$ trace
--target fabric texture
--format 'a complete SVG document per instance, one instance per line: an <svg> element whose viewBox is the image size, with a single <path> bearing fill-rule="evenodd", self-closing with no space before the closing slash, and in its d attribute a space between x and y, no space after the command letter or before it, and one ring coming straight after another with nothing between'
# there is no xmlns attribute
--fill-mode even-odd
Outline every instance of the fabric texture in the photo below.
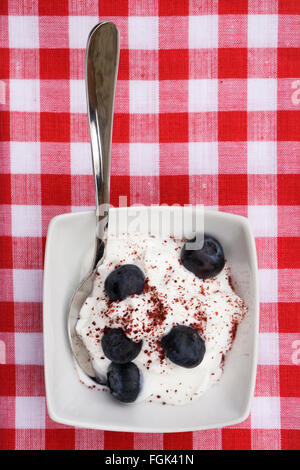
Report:
<svg viewBox="0 0 300 470"><path fill-rule="evenodd" d="M300 207L300 2L295 0L63 0L0 0L0 142L1 150L0 203L1 269L0 308L0 448L8 449L299 449L300 439ZM47 415L43 374L42 291L44 245L49 221L57 214L94 208L94 194L84 82L84 56L88 33L99 20L113 20L120 30L121 51L115 107L112 155L111 202L117 207L119 195L127 195L128 203L159 204L204 204L210 208L243 215L249 218L256 238L260 281L260 326L257 382L250 417L241 424L223 429L175 434L136 434L78 429L56 424Z"/></svg>

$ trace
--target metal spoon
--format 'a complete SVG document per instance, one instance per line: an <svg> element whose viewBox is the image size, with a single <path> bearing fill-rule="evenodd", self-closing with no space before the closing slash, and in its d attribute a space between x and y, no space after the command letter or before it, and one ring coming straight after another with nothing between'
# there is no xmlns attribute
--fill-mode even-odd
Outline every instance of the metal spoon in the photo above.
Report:
<svg viewBox="0 0 300 470"><path fill-rule="evenodd" d="M119 58L119 33L117 27L111 22L102 22L93 28L88 38L86 52L86 87L89 122L96 197L96 237L93 261L90 272L81 283L73 295L68 314L68 334L72 352L79 366L87 375L98 383L102 383L101 378L97 377L91 362L88 352L76 331L76 325L81 307L92 289L96 272L96 267L103 255L107 233L109 196L110 190L110 171L111 149L113 114L115 91Z"/></svg>

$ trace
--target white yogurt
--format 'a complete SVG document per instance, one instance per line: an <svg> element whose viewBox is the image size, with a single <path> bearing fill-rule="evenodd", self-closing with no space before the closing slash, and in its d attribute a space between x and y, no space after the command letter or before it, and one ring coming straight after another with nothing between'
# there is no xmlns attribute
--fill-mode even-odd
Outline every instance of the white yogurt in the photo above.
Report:
<svg viewBox="0 0 300 470"><path fill-rule="evenodd" d="M142 349L134 361L142 374L142 388L137 401L158 401L164 404L184 404L198 398L221 378L225 356L232 346L237 326L246 312L246 305L231 289L230 270L227 265L217 277L203 281L183 267L180 261L180 252L184 242L169 238L164 240L153 236L131 235L127 238L121 239L110 237L107 243L103 262L98 268L93 290L82 307L76 329L88 350L96 372L105 378L110 362L104 355L101 345L101 339L105 327L123 329L128 337L137 342L143 341ZM168 333L177 324L195 327L205 341L206 351L203 361L196 368L188 369L176 365L165 357L159 342L162 336ZM130 296L122 301L110 302L104 290L104 283L107 276L120 264L136 264L146 276L146 285L142 294Z"/></svg>

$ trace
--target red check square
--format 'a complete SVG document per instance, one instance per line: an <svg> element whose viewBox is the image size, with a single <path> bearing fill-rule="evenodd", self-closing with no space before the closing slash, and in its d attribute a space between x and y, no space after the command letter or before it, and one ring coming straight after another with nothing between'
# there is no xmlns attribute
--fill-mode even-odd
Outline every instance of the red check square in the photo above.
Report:
<svg viewBox="0 0 300 470"><path fill-rule="evenodd" d="M3 15L7 15L8 13L8 0L2 0L0 3L0 14Z"/></svg>
<svg viewBox="0 0 300 470"><path fill-rule="evenodd" d="M222 450L251 450L251 429L222 429Z"/></svg>
<svg viewBox="0 0 300 470"><path fill-rule="evenodd" d="M129 114L125 114L115 113L114 117L113 130L112 141L113 143L117 143L121 142L128 143L129 141Z"/></svg>
<svg viewBox="0 0 300 470"><path fill-rule="evenodd" d="M299 0L278 0L278 14L286 14L295 15L300 14L300 5Z"/></svg>
<svg viewBox="0 0 300 470"><path fill-rule="evenodd" d="M292 450L299 451L300 434L300 430L281 429L281 449L284 450Z"/></svg>
<svg viewBox="0 0 300 470"><path fill-rule="evenodd" d="M14 303L12 302L0 302L0 309L1 313L0 318L0 331L3 332L13 332L14 330Z"/></svg>
<svg viewBox="0 0 300 470"><path fill-rule="evenodd" d="M75 450L75 429L63 429L46 429L45 434L45 444L46 450Z"/></svg>
<svg viewBox="0 0 300 470"><path fill-rule="evenodd" d="M0 75L1 79L8 79L10 76L10 70L9 72L10 66L10 50L7 48L0 48ZM4 104L2 103L0 102L0 104Z"/></svg>
<svg viewBox="0 0 300 470"><path fill-rule="evenodd" d="M58 113L42 112L40 115L40 134L41 142L70 142L70 113Z"/></svg>
<svg viewBox="0 0 300 470"><path fill-rule="evenodd" d="M38 12L40 16L63 16L68 15L68 4L69 4L68 0L51 0L51 3L47 0L38 0L39 8L39 12Z"/></svg>
<svg viewBox="0 0 300 470"><path fill-rule="evenodd" d="M98 4L99 12L99 16L106 16L110 17L115 16L128 16L128 0L114 0L104 1L99 0Z"/></svg>
<svg viewBox="0 0 300 470"><path fill-rule="evenodd" d="M0 381L1 385L0 392L0 396L15 396L16 392L15 368L15 364L0 364Z"/></svg>
<svg viewBox="0 0 300 470"><path fill-rule="evenodd" d="M189 203L189 175L178 175L176 176L160 176L160 204L169 204L167 205L178 204L183 205Z"/></svg>
<svg viewBox="0 0 300 470"><path fill-rule="evenodd" d="M16 432L15 429L0 429L0 450L15 450L15 436Z"/></svg>
<svg viewBox="0 0 300 470"><path fill-rule="evenodd" d="M278 269L300 269L300 237L278 237Z"/></svg>
<svg viewBox="0 0 300 470"><path fill-rule="evenodd" d="M50 175L42 174L41 177L42 203L44 205L64 205L66 206L71 205L71 175Z"/></svg>
<svg viewBox="0 0 300 470"><path fill-rule="evenodd" d="M119 432L104 431L104 440L105 444L104 448L108 450L130 450L134 448L134 433L130 432L123 433Z"/></svg>
<svg viewBox="0 0 300 470"><path fill-rule="evenodd" d="M168 0L160 0L159 3L159 16L185 16L189 14L189 0L172 0L171 2Z"/></svg>
<svg viewBox="0 0 300 470"><path fill-rule="evenodd" d="M280 397L300 397L300 369L299 365L279 365L280 381ZM291 348L291 354L293 351Z"/></svg>
<svg viewBox="0 0 300 470"><path fill-rule="evenodd" d="M0 141L9 141L10 139L10 113L7 111L0 111L0 120L1 124L0 129Z"/></svg>
<svg viewBox="0 0 300 470"><path fill-rule="evenodd" d="M159 50L159 76L160 80L179 80L188 79L189 69L189 53L187 49L178 49L174 50Z"/></svg>
<svg viewBox="0 0 300 470"><path fill-rule="evenodd" d="M11 268L13 267L12 250L12 237L8 237L2 236L4 237L0 237L0 251L1 255L0 260L0 268L2 269Z"/></svg>
<svg viewBox="0 0 300 470"><path fill-rule="evenodd" d="M218 74L219 78L247 78L247 72L248 52L246 48L218 48Z"/></svg>
<svg viewBox="0 0 300 470"><path fill-rule="evenodd" d="M248 12L248 0L219 0L219 7L218 12L220 15L223 14L229 15L230 14L247 14Z"/></svg>
<svg viewBox="0 0 300 470"><path fill-rule="evenodd" d="M11 176L8 174L0 174L0 186L1 190L0 195L0 204L10 204L11 202Z"/></svg>
<svg viewBox="0 0 300 470"><path fill-rule="evenodd" d="M188 141L188 113L167 113L159 115L159 130L160 142L162 143L179 142L183 143Z"/></svg>
<svg viewBox="0 0 300 470"><path fill-rule="evenodd" d="M247 141L247 111L220 111L218 114L218 137L219 141Z"/></svg>
<svg viewBox="0 0 300 470"><path fill-rule="evenodd" d="M127 49L122 49L120 52L119 63L118 76L118 80L129 80L129 50Z"/></svg>
<svg viewBox="0 0 300 470"><path fill-rule="evenodd" d="M111 178L111 187L110 204L114 207L119 207L120 203L120 197L125 198L123 197L127 198L127 204L125 205L129 206L130 204L130 180L129 176L118 176L112 175Z"/></svg>
<svg viewBox="0 0 300 470"><path fill-rule="evenodd" d="M293 78L297 79L300 75L300 49L291 47L289 48L278 48L277 52L278 56L278 78Z"/></svg>
<svg viewBox="0 0 300 470"><path fill-rule="evenodd" d="M277 113L277 137L279 141L300 141L300 111L290 111L284 110L286 111L279 110Z"/></svg>
<svg viewBox="0 0 300 470"><path fill-rule="evenodd" d="M219 205L225 206L228 205L247 205L248 201L248 192L247 175L240 174L242 175L219 175Z"/></svg>
<svg viewBox="0 0 300 470"><path fill-rule="evenodd" d="M164 450L184 450L191 449L193 446L193 433L191 432L185 432L184 434L176 433L165 433L163 437L164 441L164 447L163 445Z"/></svg>
<svg viewBox="0 0 300 470"><path fill-rule="evenodd" d="M280 333L300 333L300 302L278 302L278 315L279 329Z"/></svg>
<svg viewBox="0 0 300 470"><path fill-rule="evenodd" d="M296 205L296 206L300 204L300 190L299 192L300 184L300 175L295 174L283 175L277 174L277 191L278 195L277 197L278 201L278 205L288 205L286 206Z"/></svg>
<svg viewBox="0 0 300 470"><path fill-rule="evenodd" d="M70 64L69 49L40 49L40 79L69 79L70 75Z"/></svg>

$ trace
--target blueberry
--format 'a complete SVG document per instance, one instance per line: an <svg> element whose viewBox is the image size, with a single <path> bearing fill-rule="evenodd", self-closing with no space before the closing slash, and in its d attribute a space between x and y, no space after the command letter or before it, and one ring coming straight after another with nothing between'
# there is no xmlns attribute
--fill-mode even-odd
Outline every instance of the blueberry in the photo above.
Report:
<svg viewBox="0 0 300 470"><path fill-rule="evenodd" d="M141 294L144 288L145 277L142 271L135 265L129 264L125 264L116 269L110 273L107 277L105 281L105 290L108 296L111 301L122 300L129 296L133 294Z"/></svg>
<svg viewBox="0 0 300 470"><path fill-rule="evenodd" d="M116 328L112 329L108 329L105 331L101 341L103 351L106 357L112 361L116 363L123 364L132 361L139 353L141 349L142 345L142 340L138 344L127 337L122 329Z"/></svg>
<svg viewBox="0 0 300 470"><path fill-rule="evenodd" d="M138 395L141 387L140 384L140 372L138 368L135 364L131 362L124 364L117 364L113 362L109 365L107 377L108 384L110 391L114 398L122 402L127 403L134 402Z"/></svg>
<svg viewBox="0 0 300 470"><path fill-rule="evenodd" d="M162 346L166 355L173 363L186 368L192 368L198 366L203 359L206 350L204 341L196 330L190 326L179 325L172 328L170 332L161 339Z"/></svg>
<svg viewBox="0 0 300 470"><path fill-rule="evenodd" d="M225 261L223 249L220 243L214 238L208 235L204 235L204 243L202 249L187 249L185 244L182 249L181 254L181 260L186 269L194 273L198 277L202 279L212 278L221 272L225 265ZM194 238L186 243L194 243L195 238Z"/></svg>

